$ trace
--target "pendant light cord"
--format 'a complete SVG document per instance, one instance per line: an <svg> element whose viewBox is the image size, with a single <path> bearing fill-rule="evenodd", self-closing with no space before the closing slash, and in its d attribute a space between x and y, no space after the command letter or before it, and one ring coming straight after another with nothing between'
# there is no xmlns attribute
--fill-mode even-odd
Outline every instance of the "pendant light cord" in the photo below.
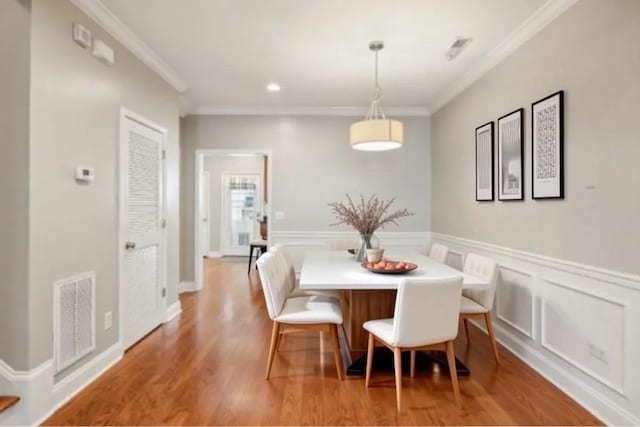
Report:
<svg viewBox="0 0 640 427"><path fill-rule="evenodd" d="M375 87L376 93L375 97L372 101L365 119L370 120L386 119L381 103L383 98L383 93L378 81L378 54L379 50L377 49L374 51L375 55L375 62L374 73Z"/></svg>

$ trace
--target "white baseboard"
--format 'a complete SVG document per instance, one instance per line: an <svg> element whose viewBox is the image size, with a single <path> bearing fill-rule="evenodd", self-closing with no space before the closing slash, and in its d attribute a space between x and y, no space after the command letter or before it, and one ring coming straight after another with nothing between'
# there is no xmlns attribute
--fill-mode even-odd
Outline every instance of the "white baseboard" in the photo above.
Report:
<svg viewBox="0 0 640 427"><path fill-rule="evenodd" d="M4 377L4 385L9 384L8 392L21 398L20 402L12 408L0 415L0 425L38 425L52 415L55 411L121 359L123 354L121 345L119 341L95 357L68 376L54 384L54 377L53 360L48 361L30 371L14 371L0 360L0 376Z"/></svg>
<svg viewBox="0 0 640 427"><path fill-rule="evenodd" d="M176 301L167 308L167 311L165 319L165 323L170 321L177 316L182 312L181 307L181 303L179 299Z"/></svg>
<svg viewBox="0 0 640 427"><path fill-rule="evenodd" d="M640 425L640 389L636 386L640 381L640 366L635 362L640 354L640 283L640 277L632 275L490 244L438 233L431 233L431 240L451 247L449 262L460 265L468 253L472 252L495 258L499 265L500 274L493 313L497 340L526 363L608 425ZM592 346L602 350L603 354L595 357Z"/></svg>
<svg viewBox="0 0 640 427"><path fill-rule="evenodd" d="M219 258L223 257L223 253L219 251L210 251L212 252L208 252L207 255L208 258Z"/></svg>
<svg viewBox="0 0 640 427"><path fill-rule="evenodd" d="M198 290L194 281L183 281L179 283L178 293L190 292L194 292Z"/></svg>

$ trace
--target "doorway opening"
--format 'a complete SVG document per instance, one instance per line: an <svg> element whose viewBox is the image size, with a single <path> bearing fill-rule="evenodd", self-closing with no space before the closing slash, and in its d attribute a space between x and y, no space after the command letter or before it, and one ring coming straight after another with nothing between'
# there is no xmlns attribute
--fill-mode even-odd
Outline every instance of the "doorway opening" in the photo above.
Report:
<svg viewBox="0 0 640 427"><path fill-rule="evenodd" d="M264 150L198 150L196 154L195 226L194 230L195 252L195 279L197 291L203 287L204 258L216 257L249 257L250 243L256 240L267 240L270 227L271 170L272 152Z"/></svg>

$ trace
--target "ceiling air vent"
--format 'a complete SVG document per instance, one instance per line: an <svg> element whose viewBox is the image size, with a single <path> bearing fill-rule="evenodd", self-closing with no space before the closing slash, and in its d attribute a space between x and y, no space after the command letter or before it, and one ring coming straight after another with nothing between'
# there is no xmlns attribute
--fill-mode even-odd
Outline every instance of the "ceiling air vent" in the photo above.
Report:
<svg viewBox="0 0 640 427"><path fill-rule="evenodd" d="M446 54L447 59L450 61L457 57L461 52L472 40L471 38L462 37L458 37L455 41L450 47Z"/></svg>

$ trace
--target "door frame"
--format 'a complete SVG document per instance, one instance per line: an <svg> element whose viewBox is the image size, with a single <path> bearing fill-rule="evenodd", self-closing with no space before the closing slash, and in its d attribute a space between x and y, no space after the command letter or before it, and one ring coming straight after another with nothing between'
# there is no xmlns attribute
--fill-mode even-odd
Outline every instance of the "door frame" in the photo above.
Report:
<svg viewBox="0 0 640 427"><path fill-rule="evenodd" d="M130 119L158 132L162 135L162 151L166 154L167 136L168 132L166 128L122 106L120 110L117 177L118 181L118 245L117 249L118 269L118 333L120 343L123 347L123 351L127 350L124 338L124 308L125 302L124 293L124 247L126 240L126 231L123 219L125 215L123 197L126 192L124 174L128 172L122 168L126 151L122 148L127 141L127 133L125 127L126 120ZM167 307L167 229L166 225L167 211L166 196L167 166L164 155L161 161L162 178L160 195L161 199L161 220L165 223L161 228L160 247L160 261L162 266L159 273L162 292L160 300L160 309L162 313L160 325L165 322Z"/></svg>
<svg viewBox="0 0 640 427"><path fill-rule="evenodd" d="M211 180L210 175L208 171L202 171L202 178L201 182L207 182L206 188L200 190L206 190L198 194L206 194L206 199L207 203L201 202L207 206L202 206L207 213L207 218L206 225L203 226L203 234L208 238L203 241L203 255L208 257L212 253L211 248L211 196L210 192L211 184ZM207 190L209 190L207 195Z"/></svg>
<svg viewBox="0 0 640 427"><path fill-rule="evenodd" d="M273 169L272 165L273 161L273 155L272 150L268 149L196 149L195 154L194 181L193 229L194 259L194 290L198 291L203 288L203 278L204 260L202 256L198 255L202 253L202 226L200 216L200 175L204 168L204 157L212 155L223 156L237 154L249 154L267 156L267 193L269 197L268 211L264 212L267 216L267 227L271 232L272 217L271 213L273 196ZM268 242L271 240L268 235Z"/></svg>
<svg viewBox="0 0 640 427"><path fill-rule="evenodd" d="M244 175L251 176L259 176L259 181L260 185L259 194L262 199L260 202L262 208L262 212L264 212L264 189L263 177L264 171L262 175L254 172L238 172L222 171L222 179L220 184L221 188L221 194L222 202L220 208L221 212L220 231L220 251L223 256L227 255L225 245L224 233L225 229L225 223L228 218L228 212L225 212L225 202L226 198L225 179L226 176L240 176ZM245 256L243 255L229 254L229 256ZM257 228L259 236L259 225L255 228Z"/></svg>

